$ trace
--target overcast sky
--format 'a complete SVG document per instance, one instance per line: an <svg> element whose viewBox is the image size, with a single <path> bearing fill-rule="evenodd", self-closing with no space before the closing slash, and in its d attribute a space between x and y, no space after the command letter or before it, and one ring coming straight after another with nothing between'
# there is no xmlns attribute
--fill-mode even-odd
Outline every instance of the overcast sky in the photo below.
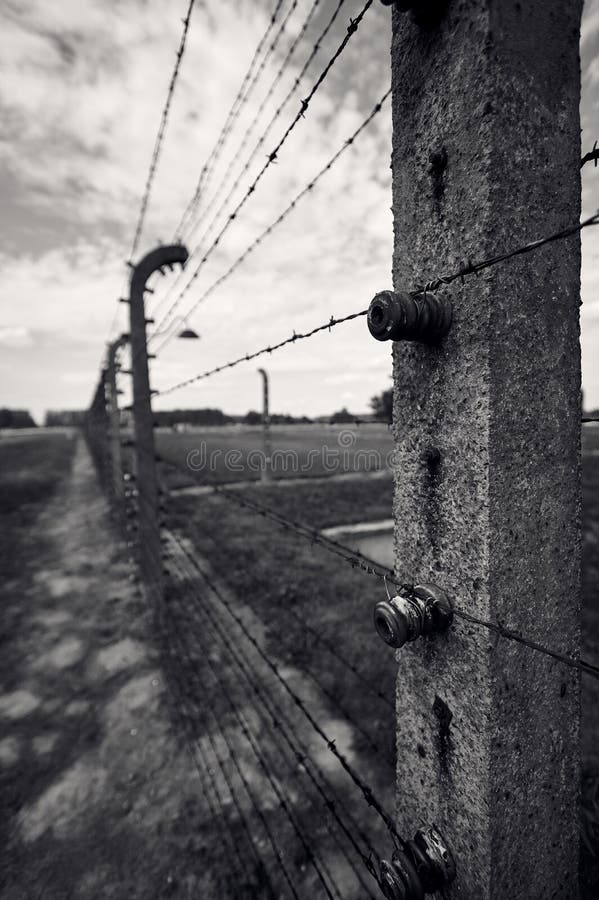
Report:
<svg viewBox="0 0 599 900"><path fill-rule="evenodd" d="M29 408L39 419L47 408L82 408L88 405L126 272L124 262L130 249L149 162L189 0L78 0L44 3L39 0L0 0L0 98L3 126L0 136L0 187L2 202L0 357L3 405ZM201 341L172 340L152 365L153 387L162 388L206 368L367 305L374 291L390 286L392 231L390 207L390 113L388 105L286 222L191 317L190 324L203 336ZM160 241L170 241L268 20L275 0L197 2L140 246L141 254ZM300 124L180 305L182 314L312 177L367 115L389 85L390 12L377 0ZM356 412L367 410L370 396L389 385L390 347L367 338L363 318L268 358L273 412L321 414L346 406ZM156 401L158 406L217 406L235 414L259 406L261 384L252 362ZM591 228L583 236L583 385L588 406L599 404L599 233ZM583 21L583 151L599 136L599 0L588 0ZM224 154L206 196L207 205L314 0L301 0ZM322 0L287 72L248 142L248 153L291 84L337 2ZM298 96L303 97L363 2L347 0L324 46L307 73ZM583 213L599 208L599 172L588 166L583 171ZM249 170L255 175L297 108L295 96ZM167 277L157 284L151 305L166 311ZM200 213L198 227L185 235L191 251L210 220ZM113 334L126 329L124 305ZM292 0L283 0L283 16Z"/></svg>

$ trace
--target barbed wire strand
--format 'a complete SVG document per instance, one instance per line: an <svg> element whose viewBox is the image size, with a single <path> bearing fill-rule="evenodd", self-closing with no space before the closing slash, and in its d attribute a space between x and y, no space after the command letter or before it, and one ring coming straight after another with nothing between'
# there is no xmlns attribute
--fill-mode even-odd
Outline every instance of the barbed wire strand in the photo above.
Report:
<svg viewBox="0 0 599 900"><path fill-rule="evenodd" d="M249 83L254 74L254 69L272 30L276 23L283 1L277 0L274 10L269 19L268 25L257 45L247 70L227 115L218 137L203 166L193 195L183 213L180 221L175 231L175 236L180 235L186 226L186 220L198 203L208 186L209 177L217 164L223 151L229 136L232 132L243 108L249 99L256 82Z"/></svg>
<svg viewBox="0 0 599 900"><path fill-rule="evenodd" d="M296 49L303 38L317 9L320 4L321 0L314 0L300 30L292 42L283 60L257 110L252 120L247 127L237 151L231 160L224 174L220 184L209 205L214 206L218 201L229 179L231 173L237 161L246 148L248 141L256 126L268 102L273 95L291 61ZM274 123L284 108L284 104L277 109L277 117L273 116L269 122L258 143L257 148L264 142ZM294 90L299 87L300 77L294 81ZM284 102L285 104L293 92L289 92ZM306 70L302 69L302 78ZM256 147L252 153L257 153ZM196 227L192 226L192 232Z"/></svg>
<svg viewBox="0 0 599 900"><path fill-rule="evenodd" d="M440 276L424 285L417 285L412 293L418 294L433 292L443 286L477 273L519 255L525 254L549 243L566 238L588 227L599 224L599 211L582 222L540 239L533 241L500 255L482 260L476 263L466 262L451 274ZM294 333L289 337L276 344L268 346L196 375L160 391L155 391L156 395L165 395L179 389L245 362L252 360L262 355L271 353L297 341L309 338L316 334L330 329L353 319L366 316L369 310L362 310L337 319L333 317L326 323L320 325L303 334Z"/></svg>
<svg viewBox="0 0 599 900"><path fill-rule="evenodd" d="M581 160L580 167L582 170L586 163L593 161L594 162L594 166L596 169L599 159L599 149L597 146L598 141L595 141L592 150L584 155Z"/></svg>
<svg viewBox="0 0 599 900"><path fill-rule="evenodd" d="M158 131L155 141L139 214L129 258L132 261L138 249L157 166L166 129L172 101L184 52L195 0L189 0L189 3L186 16L183 20L184 27L176 57L176 61L170 81Z"/></svg>
<svg viewBox="0 0 599 900"><path fill-rule="evenodd" d="M284 529L291 532L339 557L349 565L396 587L410 596L413 595L414 585L397 580L391 570L381 566L362 554L352 549L308 526L283 516L269 507L243 497L218 485L206 484L218 495L265 518L269 519ZM480 618L454 605L453 609L454 615L492 631L507 639L512 640L560 661L565 665L599 678L599 667L587 661L567 656L521 635L514 630L496 621L491 621Z"/></svg>
<svg viewBox="0 0 599 900"><path fill-rule="evenodd" d="M238 269L251 253L255 251L272 232L287 219L300 201L310 193L319 182L333 167L344 153L349 149L378 114L391 93L391 88L383 94L383 95L366 118L354 131L338 150L284 209L274 221L256 237L219 278L211 284L193 304L188 311L186 318L192 315L201 303L205 300ZM156 355L173 339L174 335L170 334L166 336L156 349Z"/></svg>
<svg viewBox="0 0 599 900"><path fill-rule="evenodd" d="M197 770L205 800L213 823L216 822L223 837L223 847L228 845L232 854L231 858L237 857L241 870L248 874L248 870L241 855L239 843L233 839L231 829L225 827L224 816L225 805L220 797L216 775L206 759L201 743L193 738L193 719L189 712L182 693L183 683L177 676L165 638L166 630L160 627L161 620L157 618L162 663L166 671L165 684L172 698L172 708L179 719L192 761ZM245 831L257 866L268 882L272 893L274 895L266 867L255 846L252 833L236 793L222 767L221 760L217 758L218 767L221 771L240 820ZM216 800L217 806L213 805L202 777L202 770L208 774ZM218 815L218 807L223 811L223 815ZM198 754L202 761L201 769L198 759ZM174 685L179 689L178 694L174 691Z"/></svg>
<svg viewBox="0 0 599 900"><path fill-rule="evenodd" d="M343 703L339 700L323 682L316 673L309 668L306 664L302 662L302 671L316 684L319 689L327 698L333 708L341 713L347 720L362 736L373 752L382 756L391 765L395 766L395 760L388 755L347 709ZM323 639L320 639L322 643L355 674L360 677L361 673L350 663L346 660ZM363 682L380 698L384 700L394 709L394 706L377 688L361 676ZM292 615L303 625L305 629L316 636L321 637L293 610Z"/></svg>
<svg viewBox="0 0 599 900"><path fill-rule="evenodd" d="M208 204L209 208L218 202L223 191L236 160L242 152L247 141L248 134L258 121L264 106L275 88L298 44L303 37L311 19L321 0L315 0L298 34L292 44L266 96L263 100L250 126L243 137L240 147L235 155L231 160L227 169L212 199ZM185 278L185 271L181 270L174 281L169 287L154 310L155 316L161 307L168 302L174 291ZM213 217L210 226L204 232L198 244L191 252L190 258L197 256L201 245L217 218ZM258 143L263 142L276 120L273 116ZM190 239L198 224L196 221L195 225L191 225ZM235 190L241 178L241 172L234 188ZM178 228L179 233L182 229L182 222ZM198 185L197 194L202 186ZM295 81L299 86L299 78Z"/></svg>
<svg viewBox="0 0 599 900"><path fill-rule="evenodd" d="M457 280L479 272L520 255L526 254L549 243L569 237L587 227L599 224L599 211L583 221L565 228L548 236L535 240L505 253L484 259L476 263L466 261L453 273L439 276L422 285L417 285L415 293L420 294L434 292L443 286L448 285Z"/></svg>
<svg viewBox="0 0 599 900"><path fill-rule="evenodd" d="M340 895L336 885L323 859L318 860L318 854L307 839L292 808L283 794L261 750L247 724L245 718L239 710L232 698L226 683L219 673L211 658L205 639L199 639L204 651L202 658L210 670L215 684L226 701L228 707L234 717L258 764L286 816L318 878L324 889L329 900L339 899ZM180 628L175 624L179 638L181 651L186 653L188 662L193 663L187 646L183 651L183 634ZM198 677L194 667L195 683L204 690L206 686ZM212 716L218 724L219 720L212 705L208 703ZM328 880L333 887L329 887Z"/></svg>
<svg viewBox="0 0 599 900"><path fill-rule="evenodd" d="M325 80L338 59L342 54L352 37L358 30L360 24L374 0L368 0L355 19L351 20L344 37L320 74L306 97L301 102L300 108L273 149L267 156L266 161L239 202L235 207L197 265L186 287L177 297L161 321L159 328L172 313L191 285L197 279L205 264L217 247L231 225L254 192L267 171L276 161L280 151L287 140L308 109L311 101Z"/></svg>
<svg viewBox="0 0 599 900"><path fill-rule="evenodd" d="M211 605L197 594L205 617L202 621L203 628L207 619L209 632L220 639L244 680L249 686L256 700L255 708L264 723L270 723L273 737L281 749L283 740L295 762L306 775L329 811L354 849L367 865L367 869L379 884L378 874L372 865L374 850L368 837L337 795L318 763L309 756L306 746L301 744L293 726L280 705L261 686L261 682L241 643L237 645L228 638L226 630L219 625L218 620L212 613ZM374 900L343 843L338 840L338 845L360 884ZM348 820L367 849L368 855L360 847L350 829L341 818L338 809ZM195 618L193 607L189 607L188 620L192 624ZM191 577L192 585L197 577L196 573ZM333 832L334 837L338 838L337 833Z"/></svg>
<svg viewBox="0 0 599 900"><path fill-rule="evenodd" d="M304 702L289 684L287 680L281 673L278 665L271 660L249 629L244 625L243 621L224 598L212 579L204 570L178 539L175 533L171 531L171 535L214 594L242 630L245 636L256 650L293 702L302 712L305 717L361 793L367 805L373 809L385 824L388 830L398 843L403 846L403 841L397 830L392 817L387 813L369 785L360 776L349 762L344 754L339 751L336 745L336 741L329 736L308 709Z"/></svg>
<svg viewBox="0 0 599 900"><path fill-rule="evenodd" d="M339 0L330 18L312 48L299 73L284 98L278 105L259 138L238 173L225 198L221 200L221 196L234 166L243 149L243 141L238 153L231 161L218 189L211 202L210 207L220 203L208 223L197 243L192 255L197 256L200 249L211 233L222 212L227 206L239 185L263 146L272 129L284 111L291 99L301 86L302 81L334 24L346 0ZM192 237L198 222L189 237Z"/></svg>
<svg viewBox="0 0 599 900"><path fill-rule="evenodd" d="M220 730L220 735L227 748L228 755L238 774L251 801L253 809L260 821L279 865L284 878L295 900L299 900L298 892L284 859L284 855L275 837L273 830L261 806L260 800L245 774L232 742L227 736L226 731L214 710L211 702L206 705L215 723L216 728ZM198 689L204 691L206 686L199 678L196 672L195 661L190 657L189 649L183 640L182 632L171 614L171 622L176 633L180 651L189 667L189 673ZM209 663L212 673L214 670L208 654L205 654L203 660ZM274 780L271 775L268 779L277 798L281 802L274 788ZM244 736L249 744L247 729L240 726ZM288 804L280 806L288 815ZM254 754L260 764L260 755L254 750ZM207 734L211 741L211 729L207 729ZM224 691L220 685L224 697Z"/></svg>
<svg viewBox="0 0 599 900"><path fill-rule="evenodd" d="M198 256L220 217L221 212L225 209L267 138L276 122L280 117L290 99L301 84L302 79L319 50L320 46L337 18L345 0L338 0L338 4L331 17L315 44L292 87L278 107L266 126L261 136L238 173L225 198L221 201L221 196L241 150L232 159L206 211L206 215L214 205L219 204L190 254L190 260ZM185 278L186 272L180 272L175 282L169 289L166 296L170 298L172 293ZM193 240L193 234L200 223L197 220L190 233L189 240ZM183 294L188 290L187 286L183 290Z"/></svg>

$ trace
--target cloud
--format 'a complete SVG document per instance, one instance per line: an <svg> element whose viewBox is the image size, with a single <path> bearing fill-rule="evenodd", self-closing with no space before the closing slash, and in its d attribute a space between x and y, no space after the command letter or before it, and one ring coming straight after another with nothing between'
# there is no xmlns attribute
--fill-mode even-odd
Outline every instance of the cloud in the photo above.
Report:
<svg viewBox="0 0 599 900"><path fill-rule="evenodd" d="M34 342L31 334L29 330L23 326L3 327L0 326L0 346L4 347L13 348L31 347Z"/></svg>
<svg viewBox="0 0 599 900"><path fill-rule="evenodd" d="M14 336L3 377L7 396L36 407L86 404L92 392L117 298L126 284L124 262L128 252L188 2L89 0L45 4L38 0L5 0L0 13L5 48L0 62L0 109L5 123L0 141L0 187L6 200L2 215L5 253L0 257L5 328ZM153 384L162 387L324 321L366 307L374 292L391 286L392 235L390 161L391 118L389 104L288 217L192 315L191 324L203 335L200 342L171 341L152 365ZM171 239L270 17L272 2L247 0L210 6L196 3L139 252ZM187 312L210 286L331 158L369 113L389 85L390 11L376 2L252 196L177 307L176 314ZM390 349L371 340L362 318L264 360L273 377L273 408L321 413L340 407L341 391L352 392L357 413L367 408L370 394L389 385ZM192 250L212 222L209 210L223 176L231 166L231 176L219 196L225 196L246 158L234 159L241 142L313 0L302 0L216 167L192 228L183 235ZM212 240L265 161L362 4L348 0L295 95L257 153L245 177L209 233ZM251 367L240 368L157 401L157 405L215 404L238 413L258 403L260 384ZM334 7L324 1L246 143L249 154L296 78ZM596 121L592 61L599 33L599 1L585 4L583 124L590 138ZM583 317L591 319L599 278L595 235L584 235ZM158 306L157 321L178 295L175 289L163 300L174 277L156 278L150 313ZM598 181L592 168L583 172L585 210L599 207ZM585 346L585 377L596 369L595 332ZM126 328L125 306L118 310L117 328ZM197 251L188 265L190 275L203 253Z"/></svg>

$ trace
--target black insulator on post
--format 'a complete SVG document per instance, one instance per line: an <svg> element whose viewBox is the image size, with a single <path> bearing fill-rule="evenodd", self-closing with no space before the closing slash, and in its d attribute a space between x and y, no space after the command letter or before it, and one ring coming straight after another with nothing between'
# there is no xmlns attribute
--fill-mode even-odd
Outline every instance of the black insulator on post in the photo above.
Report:
<svg viewBox="0 0 599 900"><path fill-rule="evenodd" d="M370 304L367 317L368 327L372 336L381 341L390 340L398 341L403 340L437 343L447 334L451 326L453 311L451 302L430 293L414 294L393 292L388 290L377 293Z"/></svg>

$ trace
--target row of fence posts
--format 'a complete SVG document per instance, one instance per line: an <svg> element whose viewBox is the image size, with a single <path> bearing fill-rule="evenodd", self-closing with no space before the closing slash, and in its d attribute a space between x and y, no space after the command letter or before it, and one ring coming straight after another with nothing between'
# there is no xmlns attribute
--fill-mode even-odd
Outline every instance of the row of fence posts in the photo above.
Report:
<svg viewBox="0 0 599 900"><path fill-rule="evenodd" d="M530 259L524 256L454 288L454 315L451 334L441 347L394 345L395 543L397 572L414 584L434 580L481 620L507 624L545 646L579 657L581 584L580 467L580 238L572 237ZM542 0L510 4L466 0L462 3L397 4L392 13L394 290L404 292L458 260L489 256L530 236L558 230L580 218L580 86L579 41L581 4ZM435 820L458 860L458 875L450 896L488 900L545 897L577 900L580 782L580 678L549 658L463 622L437 643L426 643L398 655L397 824L406 833L415 821ZM150 274L188 258L184 246L158 247L133 267L129 302L139 563L142 581L150 594L161 590L162 573L157 481L143 294ZM103 371L86 426L103 479L107 479L106 381L113 413L114 380Z"/></svg>
<svg viewBox="0 0 599 900"><path fill-rule="evenodd" d="M163 574L159 506L160 485L156 462L155 429L148 361L153 357L148 352L146 327L150 320L145 315L145 297L148 279L156 272L164 273L165 268L172 269L175 264L185 265L188 250L180 244L158 246L131 269L130 297L121 299L129 306L130 330L107 344L106 360L86 419L86 435L102 484L114 500L116 509L122 511L125 498L125 478L135 480L135 485L127 489L128 495L135 497L137 514L135 523L128 523L128 530L135 528L139 574L144 587L153 594L161 593ZM268 372L260 367L263 386L263 444L264 456L261 468L261 480L271 480L271 447ZM124 472L121 418L123 412L131 412L134 438L126 444L132 448L132 472ZM119 408L118 373L132 376L133 400L131 407ZM122 369L119 358L120 351L129 344L131 356L131 370Z"/></svg>

